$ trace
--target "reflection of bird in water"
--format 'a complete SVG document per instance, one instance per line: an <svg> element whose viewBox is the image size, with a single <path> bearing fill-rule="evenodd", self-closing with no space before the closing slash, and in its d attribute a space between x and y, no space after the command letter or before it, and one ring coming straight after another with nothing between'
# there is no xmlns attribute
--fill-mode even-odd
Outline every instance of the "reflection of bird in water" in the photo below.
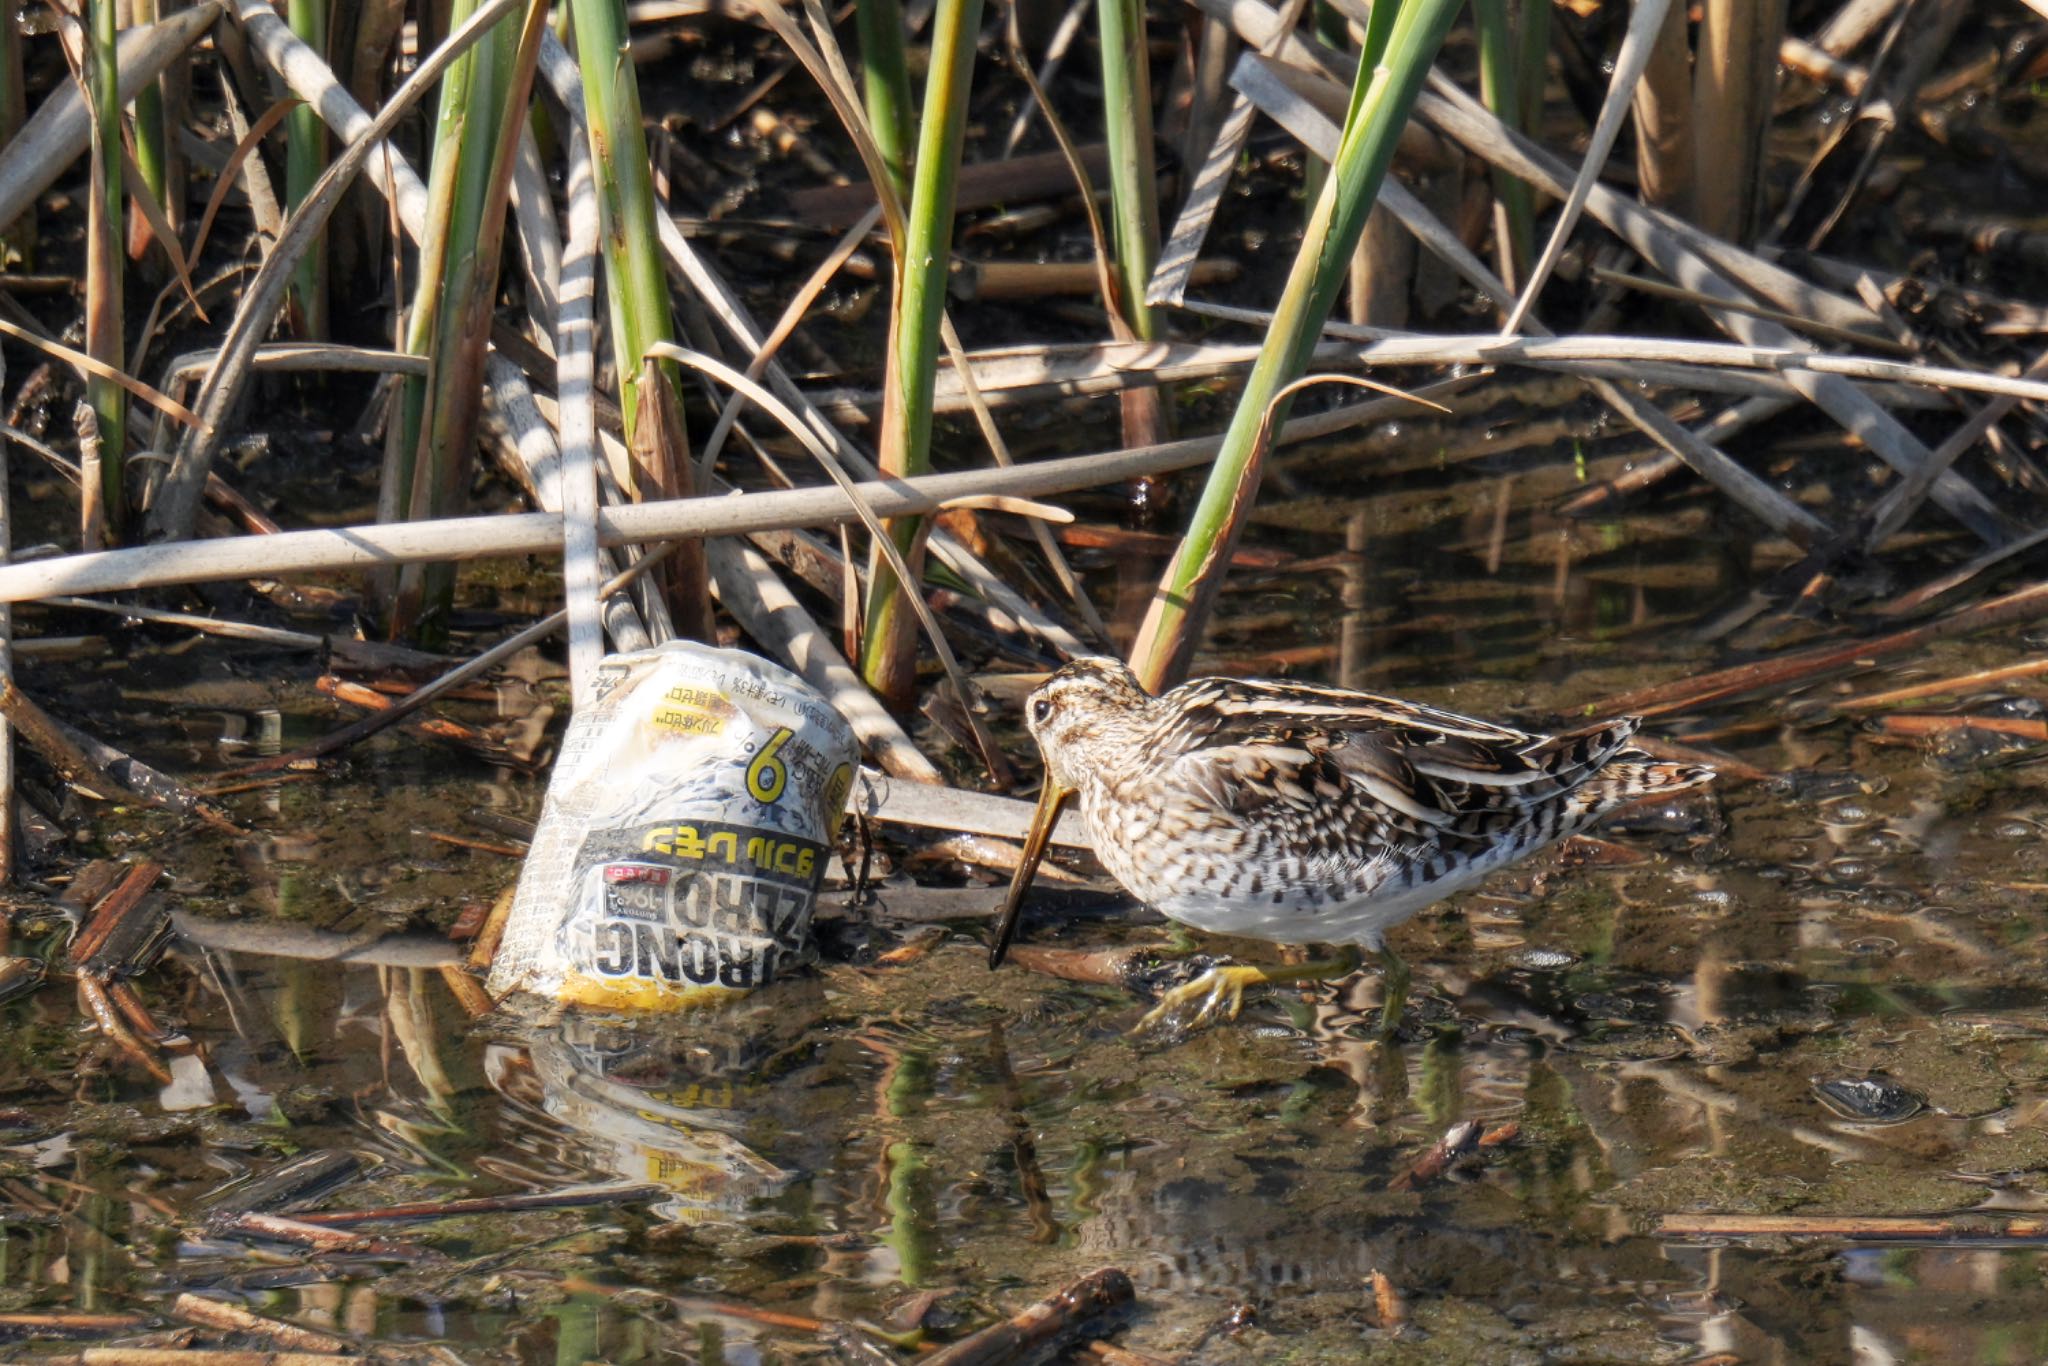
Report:
<svg viewBox="0 0 2048 1366"><path fill-rule="evenodd" d="M1410 1285L1470 1286L1478 1293L1513 1298L1516 1284L1539 1294L1542 1262L1524 1241L1534 1236L1513 1230L1461 1227L1378 1207L1354 1172L1343 1176L1350 1195L1326 1201L1303 1194L1319 1176L1283 1160L1272 1170L1254 1174L1227 1162L1204 1177L1181 1174L1189 1145L1179 1142L1133 1151L1092 1173L1095 1211L1072 1227L1079 1256L1124 1267L1143 1295L1244 1295L1273 1306L1273 1291L1295 1296L1331 1293L1355 1302L1359 1285L1375 1268L1400 1268L1399 1279ZM1286 1198L1290 1187L1301 1200L1299 1206Z"/></svg>
<svg viewBox="0 0 2048 1366"><path fill-rule="evenodd" d="M1099 1174L1098 1213L1077 1225L1076 1236L1079 1251L1124 1267L1141 1290L1175 1293L1247 1293L1356 1287L1386 1253L1377 1242L1354 1229L1311 1229L1275 1215L1273 1206L1244 1192L1232 1193L1220 1183L1188 1177L1154 1185L1150 1179L1161 1172L1109 1172Z"/></svg>
<svg viewBox="0 0 2048 1366"><path fill-rule="evenodd" d="M1168 993L1145 1022L1203 1023L1219 1014L1234 1016L1249 985L1344 976L1356 966L1358 946L1380 953L1388 986L1383 1032L1396 1027L1407 983L1406 965L1384 946L1384 933L1432 902L1585 827L1616 806L1705 784L1712 769L1657 761L1627 743L1640 723L1629 717L1555 735L1535 734L1398 699L1305 684L1202 679L1152 698L1123 664L1107 658L1083 658L1064 666L1026 699L1026 721L1045 758L1045 782L1029 839L995 936L992 965L1003 956L1023 896L1064 800L1076 794L1098 858L1124 888L1171 918L1211 932L1293 943L1330 943L1346 949L1338 961L1280 969L1226 965Z"/></svg>

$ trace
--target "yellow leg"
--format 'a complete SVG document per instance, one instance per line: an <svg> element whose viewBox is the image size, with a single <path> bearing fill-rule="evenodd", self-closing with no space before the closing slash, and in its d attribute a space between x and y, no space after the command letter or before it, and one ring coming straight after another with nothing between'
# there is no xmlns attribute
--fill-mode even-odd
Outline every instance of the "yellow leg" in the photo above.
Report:
<svg viewBox="0 0 2048 1366"><path fill-rule="evenodd" d="M1400 1021L1405 1009L1411 978L1410 971L1405 961L1390 948L1383 946L1378 955L1383 975L1383 997L1382 1018L1378 1033L1382 1040L1391 1041L1397 1036Z"/></svg>
<svg viewBox="0 0 2048 1366"><path fill-rule="evenodd" d="M1246 989L1256 986L1339 979L1350 974L1360 963L1356 949L1345 945L1333 959L1296 965L1265 967L1241 965L1215 966L1192 981L1163 993L1156 1007L1138 1022L1132 1033L1158 1032L1180 1036L1220 1020L1234 1020L1239 1014Z"/></svg>

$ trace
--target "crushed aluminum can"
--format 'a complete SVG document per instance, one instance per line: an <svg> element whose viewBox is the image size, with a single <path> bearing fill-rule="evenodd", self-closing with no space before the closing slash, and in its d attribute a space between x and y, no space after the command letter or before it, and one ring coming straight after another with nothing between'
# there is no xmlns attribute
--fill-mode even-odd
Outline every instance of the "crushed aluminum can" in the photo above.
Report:
<svg viewBox="0 0 2048 1366"><path fill-rule="evenodd" d="M671 1010L729 1000L765 985L808 956L816 892L845 813L859 752L850 727L832 706L793 673L749 654L674 641L651 650L608 657L599 668L593 699L570 722L488 982L494 997L521 990L562 1003L606 1009Z"/></svg>

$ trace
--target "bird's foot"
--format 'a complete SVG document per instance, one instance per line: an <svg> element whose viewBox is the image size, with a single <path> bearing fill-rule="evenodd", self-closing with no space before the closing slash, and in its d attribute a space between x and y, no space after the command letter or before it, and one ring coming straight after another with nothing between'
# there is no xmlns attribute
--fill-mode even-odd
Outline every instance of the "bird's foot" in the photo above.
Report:
<svg viewBox="0 0 2048 1366"><path fill-rule="evenodd" d="M1214 966L1193 980L1163 992L1155 1008L1143 1017L1131 1032L1135 1035L1156 1034L1175 1039L1222 1020L1235 1020L1240 1013L1245 989L1268 981L1267 972L1253 965Z"/></svg>
<svg viewBox="0 0 2048 1366"><path fill-rule="evenodd" d="M1382 948L1379 955L1382 967L1384 993L1381 1019L1377 1035L1382 1042L1392 1043L1398 1040L1401 1021L1406 1010L1411 980L1410 971L1405 961L1390 949Z"/></svg>

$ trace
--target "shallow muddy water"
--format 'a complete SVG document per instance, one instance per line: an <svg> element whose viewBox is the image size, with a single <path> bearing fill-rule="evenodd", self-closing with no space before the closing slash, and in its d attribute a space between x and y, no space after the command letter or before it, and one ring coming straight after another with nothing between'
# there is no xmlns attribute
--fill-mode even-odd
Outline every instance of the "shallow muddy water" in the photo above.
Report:
<svg viewBox="0 0 2048 1366"><path fill-rule="evenodd" d="M536 814L544 779L412 737L386 735L327 776L222 799L259 841L195 835L154 814L84 808L85 854L163 860L172 903L193 915L400 940L405 966L351 966L184 943L138 984L151 1009L195 1044L164 1086L84 1030L65 984L0 1005L0 1329L18 1355L79 1351L28 1313L128 1316L72 1331L96 1343L172 1332L187 1290L419 1356L438 1343L464 1360L761 1362L818 1359L811 1319L905 1327L918 1309L941 1340L1109 1264L1131 1274L1138 1307L1114 1342L1186 1362L2035 1361L2048 1354L2048 1266L2038 1245L1993 1234L2048 1204L2048 990L2043 990L2048 772L2025 742L1977 730L1930 741L1880 731L1845 698L2038 654L2014 634L1656 723L1765 771L1606 831L1619 847L1534 861L1425 913L1393 937L1416 970L1413 1014L1396 1045L1376 1043L1377 976L1254 997L1238 1021L1169 1044L1130 1036L1147 1002L1123 989L986 966L981 918L932 919L904 879L961 885L958 867L914 859L889 830L879 910L828 917L820 967L718 1016L654 1023L471 1016L441 970L449 926L516 876L515 859L421 833L503 844L465 813ZM1711 668L1729 648L1696 637L1777 564L1689 494L1626 521L1564 523L1545 509L1621 453L1590 427L1531 446L1478 438L1347 483L1342 455L1282 462L1254 540L1299 559L1238 575L1211 644L1214 667L1339 680L1532 723L1580 714L1613 693ZM198 776L337 724L304 661L160 632L121 641L132 660L25 666L27 689L172 771ZM321 1251L232 1222L248 1209L286 1215L576 1190L597 1182L626 1188L596 1202L366 1225L367 1242ZM1962 1239L1882 1242L1673 1231L1688 1216L1945 1216L1978 1211ZM1098 900L1063 919L1048 898L1025 921L1026 943L1059 949L1169 943L1157 916ZM2039 718L2039 686L2022 679L2005 694L1913 708ZM1104 607L1157 568L1094 552ZM1430 1150L1468 1121L1476 1144L1433 1174ZM1270 962L1271 946L1205 940L1200 948ZM903 966L875 960L904 942L927 950ZM14 951L56 951L31 925ZM493 704L447 709L485 725Z"/></svg>

